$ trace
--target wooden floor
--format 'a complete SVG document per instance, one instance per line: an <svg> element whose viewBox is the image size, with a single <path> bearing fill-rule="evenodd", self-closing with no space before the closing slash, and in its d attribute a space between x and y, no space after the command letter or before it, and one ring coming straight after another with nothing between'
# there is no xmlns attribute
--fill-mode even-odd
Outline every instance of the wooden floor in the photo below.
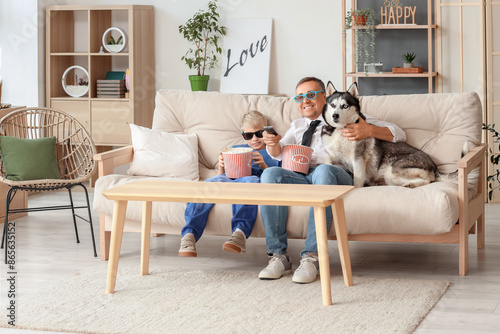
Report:
<svg viewBox="0 0 500 334"><path fill-rule="evenodd" d="M486 247L482 250L476 250L476 236L470 236L470 263L468 276L458 277L458 245L441 245L350 242L353 275L447 280L453 284L414 333L500 333L500 204L487 204L486 209ZM17 292L18 296L31 294L96 265L101 260L93 257L88 224L81 222L79 226L81 244L76 244L69 210L33 213L27 217L16 220L16 246ZM180 239L176 234L151 239L151 264L160 263L179 267L200 269L207 268L254 271L257 279L258 272L268 264L264 239L248 239L247 252L241 255L222 251L221 247L226 237L203 236L197 244L198 258L182 258L177 255ZM140 253L140 235L136 233L126 233L123 239L120 263L127 262L137 264L139 274ZM66 192L53 192L29 196L30 206L39 206L55 202L64 203L68 201ZM341 275L339 260L335 241L329 241L331 268L332 275ZM303 240L290 240L289 250L295 270L299 261L299 253L303 246ZM8 301L5 283L7 269L3 262L2 252L1 289L1 308L6 307ZM49 333L14 329L0 329L0 333L12 334ZM96 240L98 246L98 215L94 212ZM83 199L83 193L74 194L75 199ZM103 276L103 294L106 279ZM281 279L288 280L292 276L287 276ZM335 290L333 296L335 304Z"/></svg>

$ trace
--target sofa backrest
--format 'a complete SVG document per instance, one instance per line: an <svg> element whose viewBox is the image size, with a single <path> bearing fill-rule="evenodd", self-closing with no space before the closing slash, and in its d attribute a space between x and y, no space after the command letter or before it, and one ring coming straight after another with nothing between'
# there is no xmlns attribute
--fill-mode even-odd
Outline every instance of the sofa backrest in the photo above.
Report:
<svg viewBox="0 0 500 334"><path fill-rule="evenodd" d="M448 173L457 170L456 162L461 158L461 151L466 140L476 147L481 141L482 109L480 99L476 93L443 93L441 94L423 94L380 96L366 96L361 98L361 111L379 119L386 120L396 124L404 130L407 136L407 143L428 153L441 171Z"/></svg>
<svg viewBox="0 0 500 334"><path fill-rule="evenodd" d="M200 179L205 179L217 174L218 152L223 148L246 143L242 137L240 128L243 115L250 110L258 110L267 117L269 125L273 125L280 135L285 133L294 119L299 118L300 114L295 102L289 98L264 95L245 95L227 94L215 92L196 92L176 90L159 90L156 96L156 103L153 120L153 129L177 133L196 133L198 137L200 170Z"/></svg>
<svg viewBox="0 0 500 334"><path fill-rule="evenodd" d="M159 90L156 96L156 104L153 121L153 129L175 133L196 133L198 137L200 170L200 179L205 179L216 174L219 151L225 147L244 143L240 128L242 116L250 110L257 110L263 113L279 133L284 135L293 120L301 117L296 103L291 98L260 95L241 95L212 92L197 92L174 90ZM461 149L466 139L475 145L481 142L481 104L477 94L472 93L446 94L396 95L386 96L366 96L361 98L362 111L375 117L395 123L407 133L407 143L423 150L430 155L442 172L450 172L456 170L456 163L460 158Z"/></svg>

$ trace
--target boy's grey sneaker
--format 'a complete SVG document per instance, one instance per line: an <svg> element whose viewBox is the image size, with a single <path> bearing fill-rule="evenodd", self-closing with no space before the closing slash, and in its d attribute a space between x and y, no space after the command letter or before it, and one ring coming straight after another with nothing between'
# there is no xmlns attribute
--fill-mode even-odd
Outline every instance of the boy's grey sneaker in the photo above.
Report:
<svg viewBox="0 0 500 334"><path fill-rule="evenodd" d="M289 256L285 255L273 254L274 255L270 258L268 266L262 270L259 274L259 279L264 280L268 280L277 279L286 274L290 274L292 270L292 264Z"/></svg>
<svg viewBox="0 0 500 334"><path fill-rule="evenodd" d="M296 283L310 283L315 281L319 273L319 264L317 256L308 255L304 255L301 260L299 266L294 273L293 278L292 276L292 281Z"/></svg>
<svg viewBox="0 0 500 334"><path fill-rule="evenodd" d="M195 238L193 234L192 233L188 233L183 237L181 239L181 243L179 251L179 256L188 257L197 257L197 253L195 245Z"/></svg>
<svg viewBox="0 0 500 334"><path fill-rule="evenodd" d="M223 250L230 252L237 253L244 253L246 249L245 250L246 239L245 235L241 232L239 231L235 231L232 235L230 239L223 244Z"/></svg>

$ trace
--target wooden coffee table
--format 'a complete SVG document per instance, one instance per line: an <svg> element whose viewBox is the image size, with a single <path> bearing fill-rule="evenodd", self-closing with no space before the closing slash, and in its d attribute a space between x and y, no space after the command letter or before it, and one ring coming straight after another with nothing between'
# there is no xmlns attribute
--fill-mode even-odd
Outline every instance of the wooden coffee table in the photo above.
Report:
<svg viewBox="0 0 500 334"><path fill-rule="evenodd" d="M261 205L312 206L314 210L321 284L323 301L324 305L332 305L329 260L326 223L325 207L332 205L333 220L345 285L352 286L352 274L345 219L343 200L342 196L354 188L353 186L316 185L244 183L209 182L160 180L139 180L107 190L102 194L107 198L114 201L109 262L106 293L114 293L125 218L126 210L128 201L143 201L142 224L141 260L141 275L147 275L149 268L149 256L151 225L152 202L189 202Z"/></svg>

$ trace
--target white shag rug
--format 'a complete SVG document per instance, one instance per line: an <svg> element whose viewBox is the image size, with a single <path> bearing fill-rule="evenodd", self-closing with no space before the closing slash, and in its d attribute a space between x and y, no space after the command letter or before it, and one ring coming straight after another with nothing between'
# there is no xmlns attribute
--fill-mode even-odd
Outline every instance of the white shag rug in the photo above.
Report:
<svg viewBox="0 0 500 334"><path fill-rule="evenodd" d="M370 333L410 333L414 330L445 292L451 282L446 281L395 279L354 276L354 286L346 287L341 276L332 277L332 288L333 306L322 306L321 290L319 278L313 284L294 284L290 275L274 281L260 281L255 272L191 270L170 268L151 267L149 276L139 276L139 266L119 265L115 294L105 294L107 264L103 263L79 275L66 279L52 287L33 295L18 299L16 328L82 333L154 334L159 333ZM7 327L6 316L2 316L0 327Z"/></svg>

